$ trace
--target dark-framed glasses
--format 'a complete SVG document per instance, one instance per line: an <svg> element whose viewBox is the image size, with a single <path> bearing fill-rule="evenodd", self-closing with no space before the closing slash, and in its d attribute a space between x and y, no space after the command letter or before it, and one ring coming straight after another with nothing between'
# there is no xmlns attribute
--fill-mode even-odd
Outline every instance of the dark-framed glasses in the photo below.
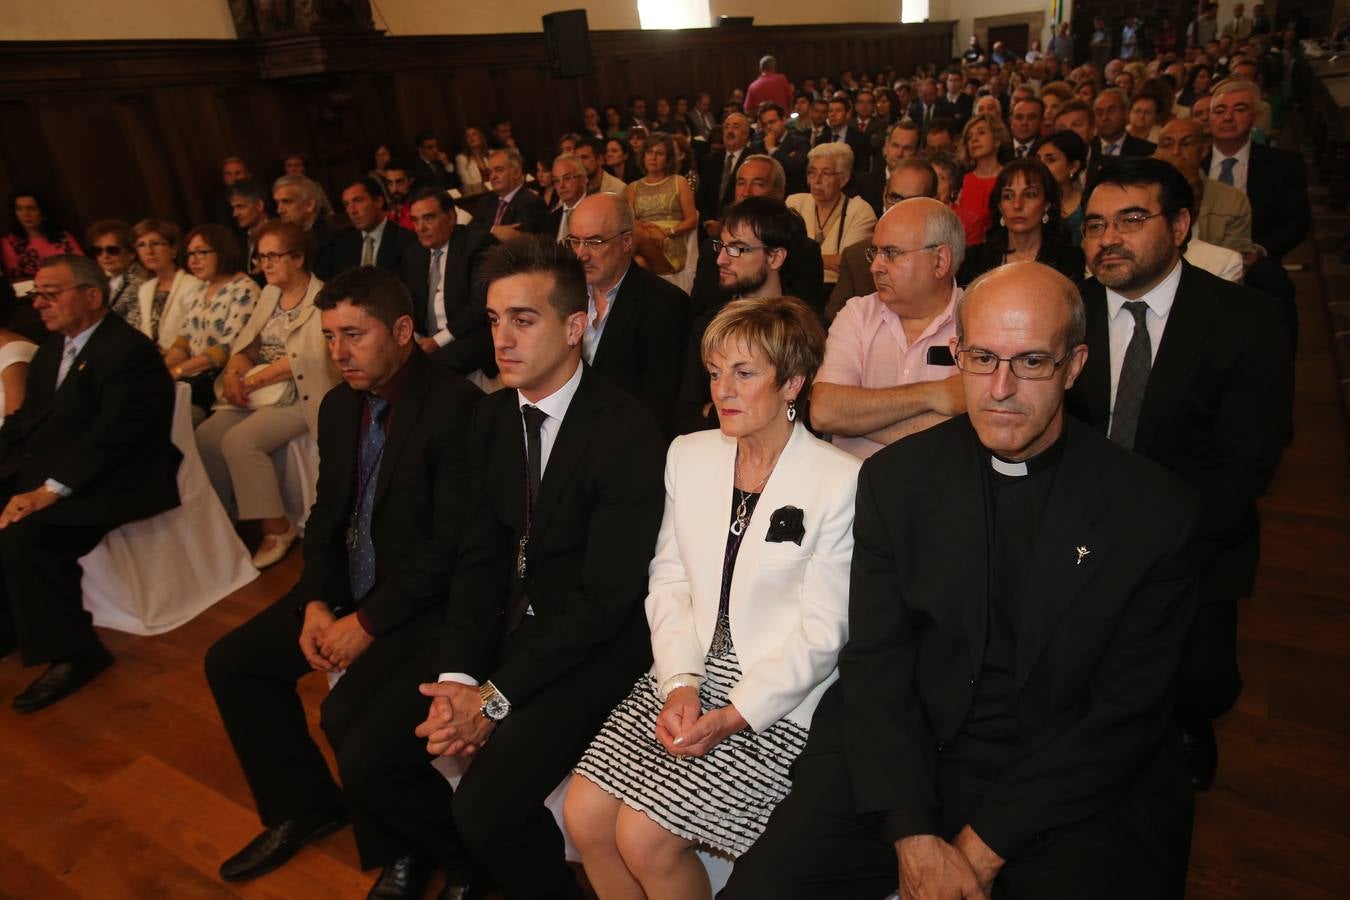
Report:
<svg viewBox="0 0 1350 900"><path fill-rule="evenodd" d="M281 260L293 256L301 251L292 250L292 251L279 252L259 253L255 252L252 257L253 263L260 264L275 263Z"/></svg>
<svg viewBox="0 0 1350 900"><path fill-rule="evenodd" d="M123 252L124 248L119 245L95 245L92 247L95 256L110 256L115 257L120 256Z"/></svg>
<svg viewBox="0 0 1350 900"><path fill-rule="evenodd" d="M212 249L198 249L194 250L190 250L185 253L185 256L190 259L204 259L207 257L216 253L216 251Z"/></svg>
<svg viewBox="0 0 1350 900"><path fill-rule="evenodd" d="M892 246L879 247L873 246L864 249L864 257L869 265L874 262L878 255L883 256L888 263L893 263L901 257L909 253L931 250L943 245L927 245L920 247L905 249Z"/></svg>
<svg viewBox="0 0 1350 900"><path fill-rule="evenodd" d="M976 375L989 375L995 373L1001 363L1007 362L1013 375L1019 379L1033 381L1052 379L1056 371L1074 354L1072 348L1058 359L1048 354L1033 353L1021 354L1008 358L1000 357L990 351L979 348L958 349L955 355L956 366L964 373Z"/></svg>
<svg viewBox="0 0 1350 900"><path fill-rule="evenodd" d="M170 246L168 241L152 239L139 241L135 245L135 249L140 250L156 250Z"/></svg>
<svg viewBox="0 0 1350 900"><path fill-rule="evenodd" d="M765 245L749 245L741 243L729 243L714 239L710 242L715 255L725 251L730 258L739 258L743 253L759 250L767 251L773 249Z"/></svg>
<svg viewBox="0 0 1350 900"><path fill-rule="evenodd" d="M1104 234L1108 224L1112 225L1117 233L1126 234L1140 231L1149 220L1164 215L1163 212L1152 213L1134 212L1129 212L1117 215L1108 220L1100 217L1085 220L1080 226L1082 234L1085 238L1098 238Z"/></svg>
<svg viewBox="0 0 1350 900"><path fill-rule="evenodd" d="M606 237L595 237L583 238L570 235L564 239L564 243L576 253L580 252L583 248L590 250L598 250L617 238L630 232L625 230Z"/></svg>
<svg viewBox="0 0 1350 900"><path fill-rule="evenodd" d="M28 293L35 303L38 299L50 303L55 302L59 297L68 292L84 287L88 287L88 285L80 284L74 284L69 286L53 290L39 290L35 288Z"/></svg>

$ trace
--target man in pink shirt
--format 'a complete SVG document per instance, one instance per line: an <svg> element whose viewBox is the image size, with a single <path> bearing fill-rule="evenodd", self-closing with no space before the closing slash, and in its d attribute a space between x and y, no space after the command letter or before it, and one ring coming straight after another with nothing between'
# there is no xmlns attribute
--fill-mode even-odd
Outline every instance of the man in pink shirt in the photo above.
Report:
<svg viewBox="0 0 1350 900"><path fill-rule="evenodd" d="M770 55L766 55L760 59L760 75L749 86L746 92L743 107L757 121L759 105L764 102L769 101L776 103L785 110L792 108L794 95L792 87L787 78L777 71L776 58Z"/></svg>
<svg viewBox="0 0 1350 900"><path fill-rule="evenodd" d="M962 292L953 279L965 253L964 229L955 213L939 201L918 196L896 204L878 220L868 254L877 292L850 299L830 326L824 360L810 394L811 424L820 431L833 434L836 446L865 459L886 445L965 411L964 396L947 341L955 334L953 307Z"/></svg>

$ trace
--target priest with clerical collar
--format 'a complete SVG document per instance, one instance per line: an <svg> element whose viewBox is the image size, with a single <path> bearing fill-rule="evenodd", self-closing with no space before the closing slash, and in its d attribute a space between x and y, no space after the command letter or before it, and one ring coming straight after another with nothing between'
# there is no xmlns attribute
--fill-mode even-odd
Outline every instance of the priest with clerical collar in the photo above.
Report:
<svg viewBox="0 0 1350 900"><path fill-rule="evenodd" d="M882 449L864 463L859 476L850 589L850 639L840 655L840 679L820 701L807 747L794 766L792 794L777 809L760 841L739 860L722 898L795 897L963 896L1182 897L1193 806L1180 737L1170 715L1178 665L1196 603L1195 496L1179 479L1063 414L1064 393L1081 372L1088 353L1083 302L1071 281L1043 264L1026 262L1002 266L976 280L955 306L956 336L951 342L969 412Z"/></svg>

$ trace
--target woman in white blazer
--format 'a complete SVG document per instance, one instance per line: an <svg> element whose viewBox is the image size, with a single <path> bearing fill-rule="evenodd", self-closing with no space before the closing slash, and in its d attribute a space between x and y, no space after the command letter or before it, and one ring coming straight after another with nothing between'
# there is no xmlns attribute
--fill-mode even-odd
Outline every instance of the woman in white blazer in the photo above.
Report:
<svg viewBox="0 0 1350 900"><path fill-rule="evenodd" d="M157 343L163 352L169 348L181 332L189 299L203 286L201 282L178 265L181 233L174 223L155 219L145 219L135 224L133 231L138 259L151 276L138 288L137 314L127 320Z"/></svg>
<svg viewBox="0 0 1350 900"><path fill-rule="evenodd" d="M216 382L217 403L211 415L197 428L196 437L203 462L213 485L228 508L232 497L240 520L259 520L264 537L253 562L260 569L280 561L298 536L298 529L287 517L271 453L306 431L317 436L318 411L323 397L340 378L329 357L314 300L323 283L308 271L316 252L312 236L291 224L274 220L261 227L256 239L256 255L268 281L252 314L231 345L233 352Z"/></svg>
<svg viewBox="0 0 1350 900"><path fill-rule="evenodd" d="M694 850L701 847L738 857L761 835L772 810L790 791L789 768L804 746L815 704L837 675L836 658L847 637L847 603L857 459L812 436L798 419L798 399L823 357L824 334L813 312L793 297L734 300L710 323L701 345L721 429L676 438L667 456L665 514L650 572L647 608L655 664L611 715L577 767L565 806L566 824L599 897L662 896L711 897L710 881Z"/></svg>

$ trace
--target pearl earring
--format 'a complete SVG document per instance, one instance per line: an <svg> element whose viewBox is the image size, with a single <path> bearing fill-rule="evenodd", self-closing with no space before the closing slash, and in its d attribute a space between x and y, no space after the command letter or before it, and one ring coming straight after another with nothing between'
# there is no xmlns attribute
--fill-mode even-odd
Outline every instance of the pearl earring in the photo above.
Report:
<svg viewBox="0 0 1350 900"><path fill-rule="evenodd" d="M1046 224L1050 221L1048 213L1044 213L1041 220L1042 224Z"/></svg>
<svg viewBox="0 0 1350 900"><path fill-rule="evenodd" d="M999 225L1002 227L1006 227L1006 223L1004 217L1000 215L999 221Z"/></svg>

